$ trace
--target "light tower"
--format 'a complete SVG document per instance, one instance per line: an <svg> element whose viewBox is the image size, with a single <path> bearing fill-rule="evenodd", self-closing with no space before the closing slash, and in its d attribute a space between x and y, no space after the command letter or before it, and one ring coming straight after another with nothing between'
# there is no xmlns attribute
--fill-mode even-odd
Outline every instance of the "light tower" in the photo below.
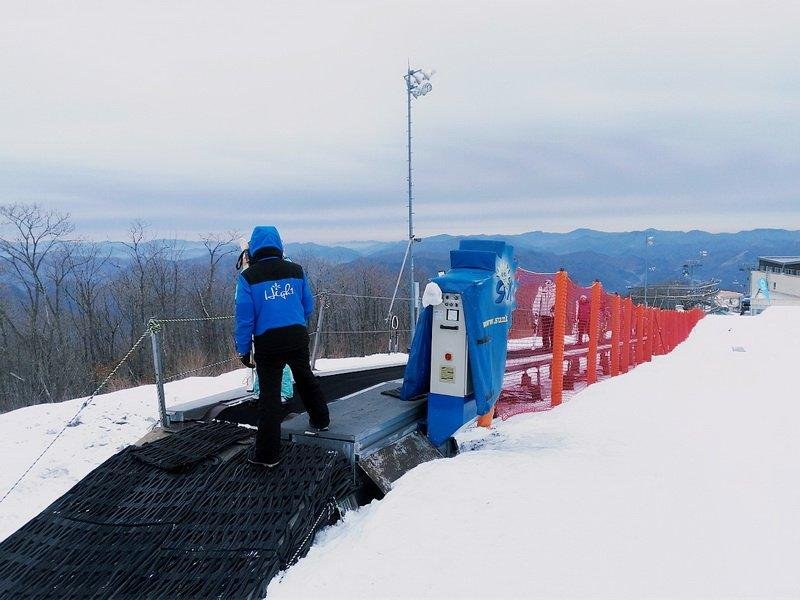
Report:
<svg viewBox="0 0 800 600"><path fill-rule="evenodd" d="M409 66L404 78L406 83L407 99L407 133L408 187L408 251L409 265L410 339L413 339L416 320L416 307L417 295L415 289L413 250L414 237L413 218L412 164L412 157L411 112L412 98L420 98L432 90L431 78L436 71L427 71L420 69L413 69Z"/></svg>
<svg viewBox="0 0 800 600"><path fill-rule="evenodd" d="M649 247L653 246L654 242L654 236L650 235L646 235L645 256L645 262L644 285L644 302L645 306L648 306L648 299L647 295L648 289L648 273L650 269L648 262L648 253Z"/></svg>

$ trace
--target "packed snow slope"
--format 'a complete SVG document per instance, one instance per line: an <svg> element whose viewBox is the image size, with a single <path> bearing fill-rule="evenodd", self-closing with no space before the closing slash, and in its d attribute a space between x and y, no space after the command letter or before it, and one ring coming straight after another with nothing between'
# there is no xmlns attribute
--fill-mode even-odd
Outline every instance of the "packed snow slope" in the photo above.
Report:
<svg viewBox="0 0 800 600"><path fill-rule="evenodd" d="M46 507L102 462L122 449L138 440L157 424L158 415L155 386L147 385L97 396L81 415L78 425L68 428L17 487L0 505L0 540L4 539ZM31 406L0 415L0 453L2 468L0 472L0 497L4 494L78 410L82 399L59 403ZM167 407L242 386L249 373L245 368L216 377L194 377L166 384L165 392ZM341 359L319 359L316 364L317 371L331 371L406 363L407 355L400 353Z"/></svg>
<svg viewBox="0 0 800 600"><path fill-rule="evenodd" d="M797 358L800 354L800 310L774 307L757 317L707 317L673 354L657 358L620 377L596 384L556 409L496 423L491 431L469 428L460 434L463 455L422 465L404 476L383 500L346 515L342 523L321 533L307 557L270 584L269 600L305 598L800 598L800 405L797 388Z"/></svg>

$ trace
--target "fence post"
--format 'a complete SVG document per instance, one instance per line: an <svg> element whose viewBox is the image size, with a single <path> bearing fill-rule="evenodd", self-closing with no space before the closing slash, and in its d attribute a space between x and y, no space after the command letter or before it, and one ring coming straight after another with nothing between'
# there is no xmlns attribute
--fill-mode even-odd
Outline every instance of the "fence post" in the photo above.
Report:
<svg viewBox="0 0 800 600"><path fill-rule="evenodd" d="M552 357L550 370L551 380L551 407L557 406L562 402L563 378L564 340L566 320L567 286L568 282L567 272L562 269L555 274L555 305L554 312Z"/></svg>
<svg viewBox="0 0 800 600"><path fill-rule="evenodd" d="M636 307L636 349L635 347L636 365L641 364L644 360L645 353L644 344L644 308L641 304Z"/></svg>
<svg viewBox="0 0 800 600"><path fill-rule="evenodd" d="M649 307L645 307L646 319L646 333L647 337L645 349L645 359L648 363L652 360L654 335L654 322L653 309Z"/></svg>
<svg viewBox="0 0 800 600"><path fill-rule="evenodd" d="M653 355L657 355L661 354L659 351L661 337L659 327L659 315L660 309L653 309Z"/></svg>
<svg viewBox="0 0 800 600"><path fill-rule="evenodd" d="M148 324L150 335L156 386L158 401L159 416L162 428L166 428L170 425L168 416L166 412L165 401L164 381L162 355L160 346L159 333L161 329L160 325L152 318Z"/></svg>
<svg viewBox="0 0 800 600"><path fill-rule="evenodd" d="M314 338L314 340L311 357L311 367L314 371L318 355L318 351L320 344L320 340L322 336L322 328L324 321L324 314L327 302L327 296L323 291L320 296L318 316Z"/></svg>
<svg viewBox="0 0 800 600"><path fill-rule="evenodd" d="M622 349L620 357L620 369L621 373L627 373L629 368L630 360L631 317L631 306L629 303L629 298L620 299L622 309L621 334Z"/></svg>
<svg viewBox="0 0 800 600"><path fill-rule="evenodd" d="M626 355L627 359L627 364L628 370L636 366L634 334L634 329L636 325L636 308L630 296L625 299L628 316L626 317L628 325L626 329L626 334L628 350Z"/></svg>
<svg viewBox="0 0 800 600"><path fill-rule="evenodd" d="M638 313L637 306L633 303L630 297L628 299L630 315L629 344L629 370L635 368L637 364L637 345L636 341L638 332L637 328L638 320Z"/></svg>
<svg viewBox="0 0 800 600"><path fill-rule="evenodd" d="M587 356L587 384L591 385L597 381L597 355L599 332L599 316L602 288L602 284L596 279L591 290L588 351Z"/></svg>
<svg viewBox="0 0 800 600"><path fill-rule="evenodd" d="M656 308L654 311L654 355L663 355L664 353L663 346L664 348L663 335L663 310Z"/></svg>
<svg viewBox="0 0 800 600"><path fill-rule="evenodd" d="M673 345L672 349L674 350L681 341L681 319L682 313L675 312L673 316Z"/></svg>
<svg viewBox="0 0 800 600"><path fill-rule="evenodd" d="M680 341L680 313L674 312L672 316L672 346L671 350L674 350Z"/></svg>
<svg viewBox="0 0 800 600"><path fill-rule="evenodd" d="M676 343L675 318L677 313L674 311L668 311L666 323L668 334L668 346L667 353L672 352L674 350Z"/></svg>
<svg viewBox="0 0 800 600"><path fill-rule="evenodd" d="M620 350L619 346L620 338L620 298L618 292L612 297L611 312L611 326L612 332L610 361L611 359L610 374L613 377L619 375L620 363Z"/></svg>
<svg viewBox="0 0 800 600"><path fill-rule="evenodd" d="M477 418L477 427L491 428L496 407L493 405L488 413L484 415L479 415Z"/></svg>

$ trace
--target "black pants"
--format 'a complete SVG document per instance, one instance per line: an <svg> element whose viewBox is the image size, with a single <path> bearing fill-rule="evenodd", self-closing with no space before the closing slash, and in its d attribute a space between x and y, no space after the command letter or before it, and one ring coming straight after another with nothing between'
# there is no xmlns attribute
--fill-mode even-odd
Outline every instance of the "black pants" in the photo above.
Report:
<svg viewBox="0 0 800 600"><path fill-rule="evenodd" d="M280 398L280 393L283 369L288 363L295 380L296 388L309 415L312 424L321 427L329 426L329 413L326 400L312 371L309 362L310 358L308 346L278 351L260 352L257 339L255 357L260 388L258 403L258 427L255 448L255 460L271 463L278 461L280 454L280 427L284 413Z"/></svg>

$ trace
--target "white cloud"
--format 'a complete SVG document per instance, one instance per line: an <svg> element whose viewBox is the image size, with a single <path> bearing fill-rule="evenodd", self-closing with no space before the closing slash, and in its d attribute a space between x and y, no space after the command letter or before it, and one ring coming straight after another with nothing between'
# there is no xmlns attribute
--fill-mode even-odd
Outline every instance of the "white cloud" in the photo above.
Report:
<svg viewBox="0 0 800 600"><path fill-rule="evenodd" d="M349 213L358 223L346 237L360 237L369 218L380 232L401 231L404 213L405 109L402 75L408 57L415 65L437 68L433 92L415 103L415 165L421 227L435 229L439 215L460 204L478 206L487 199L580 197L601 211L596 223L614 221L613 210L602 214L606 197L686 197L705 208L691 215L699 228L736 220L725 207L726 192L747 190L763 207L739 214L744 228L753 218L770 218L775 226L797 221L797 211L762 210L764 206L785 207L785 189L800 189L797 140L800 135L800 44L796 35L800 6L793 2L491 2L238 2L234 5L207 1L82 2L75 3L6 1L0 26L0 133L0 201L45 198L97 227L104 209L114 220L168 217L190 232L230 219L230 205L238 200L286 210L299 235L320 240ZM625 216L633 227L674 220L668 203ZM593 225L558 211L546 211L536 217L553 230ZM496 216L496 227L517 227L513 218ZM489 225L462 219L462 228Z"/></svg>

